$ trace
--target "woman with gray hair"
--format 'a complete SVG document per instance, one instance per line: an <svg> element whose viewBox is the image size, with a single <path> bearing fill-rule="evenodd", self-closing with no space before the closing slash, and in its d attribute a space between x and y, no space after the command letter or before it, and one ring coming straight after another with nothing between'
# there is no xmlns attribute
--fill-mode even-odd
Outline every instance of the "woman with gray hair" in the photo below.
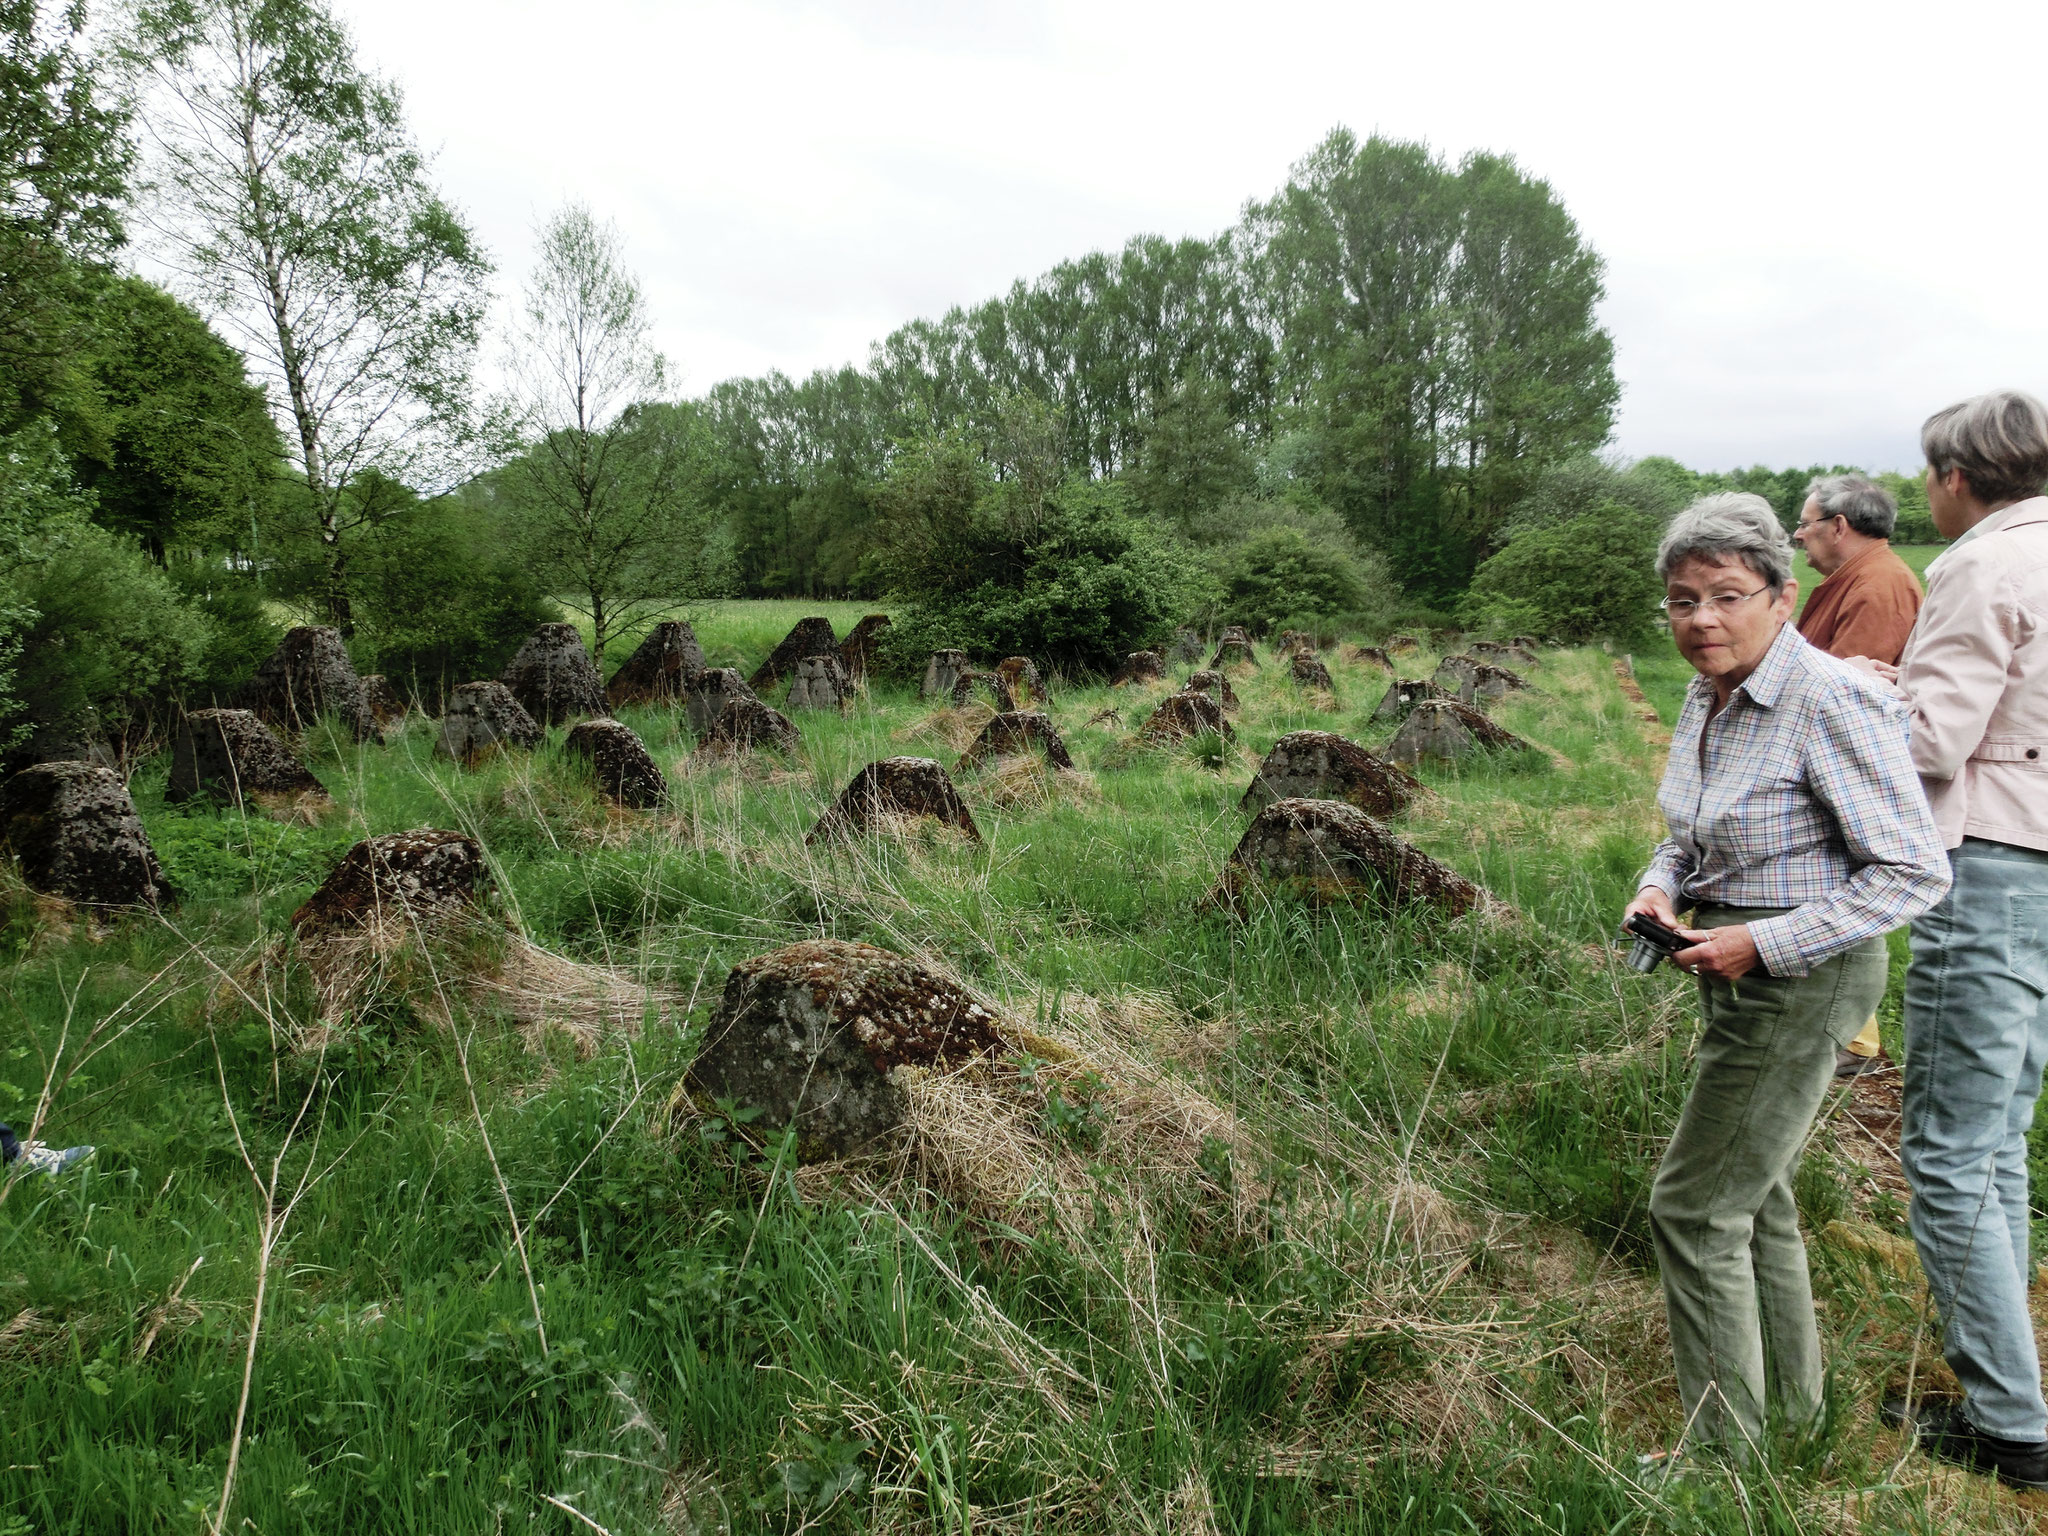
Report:
<svg viewBox="0 0 2048 1536"><path fill-rule="evenodd" d="M1694 1084L1654 1181L1649 1212L1690 1442L1740 1456L1759 1445L1768 1424L1801 1428L1820 1408L1822 1360L1791 1178L1835 1070L1836 1054L1875 1008L1887 981L1884 933L1931 907L1947 886L1946 861L1911 762L1905 707L1869 675L1810 646L1790 622L1797 595L1790 542L1769 504L1753 494L1720 494L1697 501L1674 519L1656 555L1675 644L1697 671L1677 723L1658 802L1669 827L1626 912L1646 914L1693 942L1671 958L1698 978L1702 1021Z"/></svg>
<svg viewBox="0 0 2048 1536"><path fill-rule="evenodd" d="M1929 566L1926 601L1895 676L1912 710L1912 755L1926 788L1954 878L1948 896L1914 924L1906 993L1902 1164L1911 1192L1910 1223L1943 1323L1943 1348L1964 1393L1962 1404L1887 1405L1915 1427L1924 1450L2027 1488L2048 1488L2048 1419L2027 1296L2033 1275L2027 1138L2048 1055L2048 497L2048 408L2028 394L2005 390L1937 412L1922 427L1930 510L1938 530L1955 542Z"/></svg>

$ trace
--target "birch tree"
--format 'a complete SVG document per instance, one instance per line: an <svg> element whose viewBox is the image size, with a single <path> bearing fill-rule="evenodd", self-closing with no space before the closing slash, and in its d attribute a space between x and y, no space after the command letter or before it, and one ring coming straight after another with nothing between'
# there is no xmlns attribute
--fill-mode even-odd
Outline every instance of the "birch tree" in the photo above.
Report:
<svg viewBox="0 0 2048 1536"><path fill-rule="evenodd" d="M529 558L564 603L589 617L598 661L619 631L655 607L707 593L717 585L718 554L701 490L706 437L696 412L663 401L667 364L652 342L652 325L640 284L625 265L619 232L573 203L544 221L538 232L538 253L506 361L513 388L512 412L528 445L503 482L516 508Z"/></svg>
<svg viewBox="0 0 2048 1536"><path fill-rule="evenodd" d="M345 634L353 631L348 582L349 535L382 504L376 497L350 497L350 486L369 472L425 490L446 484L468 470L470 373L484 312L489 262L462 217L431 185L428 163L407 133L399 91L359 65L349 33L321 0L139 0L128 51L149 109L145 114L156 194L149 215L159 249L239 340L268 385L304 485L324 568L326 614Z"/></svg>

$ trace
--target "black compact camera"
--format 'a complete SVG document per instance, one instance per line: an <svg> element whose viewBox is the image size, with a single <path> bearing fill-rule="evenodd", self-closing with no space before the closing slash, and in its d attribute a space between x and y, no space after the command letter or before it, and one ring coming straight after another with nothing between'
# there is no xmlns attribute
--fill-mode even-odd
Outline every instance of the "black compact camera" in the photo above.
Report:
<svg viewBox="0 0 2048 1536"><path fill-rule="evenodd" d="M1681 951L1694 947L1697 941L1689 939L1645 913L1630 915L1623 926L1623 934L1632 941L1627 957L1629 968L1641 973L1648 973L1664 960Z"/></svg>

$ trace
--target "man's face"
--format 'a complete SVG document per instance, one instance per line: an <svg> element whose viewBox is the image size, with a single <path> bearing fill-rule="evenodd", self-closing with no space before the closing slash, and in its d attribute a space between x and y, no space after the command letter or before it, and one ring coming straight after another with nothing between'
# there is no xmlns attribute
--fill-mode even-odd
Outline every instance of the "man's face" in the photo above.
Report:
<svg viewBox="0 0 2048 1536"><path fill-rule="evenodd" d="M1801 511L1793 539L1804 551L1810 564L1823 578L1833 573L1842 564L1842 547L1845 522L1840 516L1829 517L1822 514L1817 497L1809 497Z"/></svg>

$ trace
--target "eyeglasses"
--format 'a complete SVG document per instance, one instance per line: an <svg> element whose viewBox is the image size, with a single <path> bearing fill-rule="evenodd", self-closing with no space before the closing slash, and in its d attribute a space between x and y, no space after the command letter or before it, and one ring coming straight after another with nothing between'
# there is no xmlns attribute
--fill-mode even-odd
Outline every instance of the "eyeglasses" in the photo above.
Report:
<svg viewBox="0 0 2048 1536"><path fill-rule="evenodd" d="M1844 514L1833 514L1813 519L1799 518L1797 526L1802 529L1811 528L1825 522L1831 522Z"/></svg>
<svg viewBox="0 0 2048 1536"><path fill-rule="evenodd" d="M1740 594L1720 594L1701 601L1667 598L1660 601L1658 607L1674 619L1691 620L1705 607L1724 619L1731 618L1737 607L1751 598L1771 590L1768 586Z"/></svg>

